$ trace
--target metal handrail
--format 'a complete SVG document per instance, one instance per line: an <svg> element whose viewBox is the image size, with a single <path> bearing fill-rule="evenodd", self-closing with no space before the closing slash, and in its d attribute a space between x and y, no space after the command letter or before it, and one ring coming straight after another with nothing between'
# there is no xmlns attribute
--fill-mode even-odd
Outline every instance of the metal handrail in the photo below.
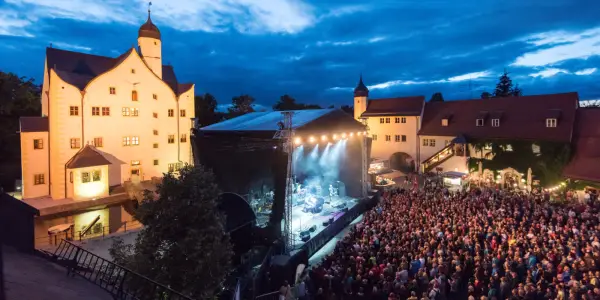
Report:
<svg viewBox="0 0 600 300"><path fill-rule="evenodd" d="M63 239L51 258L68 268L67 269L67 275L76 274L106 290L116 299L149 300L153 299L184 300L194 300L182 294L145 276L103 258L76 245Z"/></svg>

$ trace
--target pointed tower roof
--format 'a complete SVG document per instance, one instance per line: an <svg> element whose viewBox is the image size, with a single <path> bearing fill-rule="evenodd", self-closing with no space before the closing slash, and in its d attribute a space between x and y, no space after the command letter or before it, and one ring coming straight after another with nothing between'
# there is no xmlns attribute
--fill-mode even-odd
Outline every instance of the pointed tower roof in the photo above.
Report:
<svg viewBox="0 0 600 300"><path fill-rule="evenodd" d="M146 22L139 29L138 33L138 37L143 37L154 38L159 40L161 39L161 35L159 30L157 26L152 22L151 17L151 12L149 7L148 12L148 18Z"/></svg>
<svg viewBox="0 0 600 300"><path fill-rule="evenodd" d="M359 82L358 84L354 90L354 96L357 97L363 96L364 97L368 97L369 90L365 84L363 82L362 75L361 73Z"/></svg>

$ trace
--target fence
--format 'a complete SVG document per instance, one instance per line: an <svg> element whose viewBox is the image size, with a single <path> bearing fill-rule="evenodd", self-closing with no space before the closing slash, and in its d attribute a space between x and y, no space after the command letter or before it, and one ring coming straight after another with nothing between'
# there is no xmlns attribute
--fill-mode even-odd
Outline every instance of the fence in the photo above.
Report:
<svg viewBox="0 0 600 300"><path fill-rule="evenodd" d="M104 226L100 229L93 231L82 236L82 231L73 232L73 227L71 227L71 230L45 236L35 237L35 244L36 248L55 247L59 245L63 239L69 241L80 241L88 239L97 238L104 238L112 234L125 232L141 228L143 224L136 220L133 221L123 222L121 227L114 231L110 232L110 226Z"/></svg>
<svg viewBox="0 0 600 300"><path fill-rule="evenodd" d="M192 299L144 276L100 257L66 240L62 240L51 258L58 263L66 267L68 271L67 275L72 275L76 274L97 285L110 293L115 299L136 300L152 300L156 299L165 300L192 300Z"/></svg>

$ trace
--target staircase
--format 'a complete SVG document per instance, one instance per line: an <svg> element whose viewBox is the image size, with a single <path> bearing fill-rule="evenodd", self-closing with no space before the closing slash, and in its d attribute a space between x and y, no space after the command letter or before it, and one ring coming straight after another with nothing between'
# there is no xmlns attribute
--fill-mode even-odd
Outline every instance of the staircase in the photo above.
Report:
<svg viewBox="0 0 600 300"><path fill-rule="evenodd" d="M422 167L422 171L425 173L430 172L435 168L455 155L454 149L455 143L449 143L448 145L427 159L421 163Z"/></svg>

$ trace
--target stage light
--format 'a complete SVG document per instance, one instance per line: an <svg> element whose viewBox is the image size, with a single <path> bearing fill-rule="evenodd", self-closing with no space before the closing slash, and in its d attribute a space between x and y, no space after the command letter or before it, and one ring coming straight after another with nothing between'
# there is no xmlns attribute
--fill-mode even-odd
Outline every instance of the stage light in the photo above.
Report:
<svg viewBox="0 0 600 300"><path fill-rule="evenodd" d="M337 140L338 138L337 134L334 134L333 137L334 140Z"/></svg>
<svg viewBox="0 0 600 300"><path fill-rule="evenodd" d="M322 135L321 140L323 141L327 141L327 136L326 135Z"/></svg>
<svg viewBox="0 0 600 300"><path fill-rule="evenodd" d="M313 143L315 142L315 139L312 135L309 139L310 142Z"/></svg>
<svg viewBox="0 0 600 300"><path fill-rule="evenodd" d="M365 131L362 133L365 135L368 133Z"/></svg>
<svg viewBox="0 0 600 300"><path fill-rule="evenodd" d="M342 136L342 138L346 138L346 133L343 133Z"/></svg>
<svg viewBox="0 0 600 300"><path fill-rule="evenodd" d="M295 138L295 141L294 141L296 145L300 145L302 142L301 138L299 137Z"/></svg>
<svg viewBox="0 0 600 300"><path fill-rule="evenodd" d="M352 137L353 137L354 133L351 132L349 136Z"/></svg>

